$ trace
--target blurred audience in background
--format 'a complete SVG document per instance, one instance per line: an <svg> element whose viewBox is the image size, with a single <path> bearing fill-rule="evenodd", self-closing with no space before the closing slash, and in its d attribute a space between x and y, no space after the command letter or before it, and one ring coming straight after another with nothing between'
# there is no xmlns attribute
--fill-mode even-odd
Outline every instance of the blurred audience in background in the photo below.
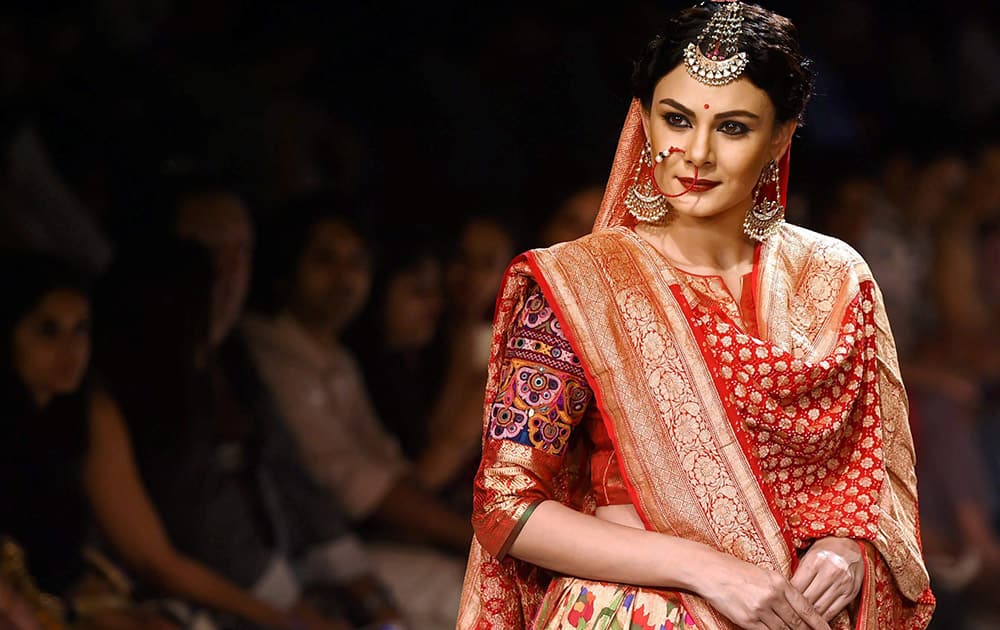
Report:
<svg viewBox="0 0 1000 630"><path fill-rule="evenodd" d="M372 244L336 200L319 196L295 203L281 213L277 223L269 228L271 248L261 248L258 285L264 293L261 313L246 320L243 328L264 382L276 399L278 409L295 437L303 459L314 479L342 502L354 522L369 531L367 548L376 574L387 585L414 627L432 629L451 627L457 614L464 564L433 549L435 544L457 554L468 547L472 537L470 521L444 504L425 488L395 438L377 413L356 360L343 342L344 333L368 300L372 281ZM376 380L367 385L379 389L383 384Z"/></svg>
<svg viewBox="0 0 1000 630"><path fill-rule="evenodd" d="M556 202L555 206L547 220L542 223L539 233L538 246L549 246L573 240L590 233L599 211L604 191L602 187L594 185L590 185L572 191L569 196Z"/></svg>
<svg viewBox="0 0 1000 630"><path fill-rule="evenodd" d="M572 240L591 230L627 102L630 61L672 8L655 2L591 8L560 2L517 8L446 1L394 7L299 0L265 4L236 0L70 3L15 1L0 6L0 328L5 363L0 372L0 434L8 452L0 461L0 629L56 628L76 614L75 628L452 628L470 530L471 479L478 465L485 372L492 342L491 320L504 270L518 250ZM775 2L767 6L792 17L819 72L818 93L795 140L789 220L846 239L869 260L885 298L910 399L917 455L925 552L940 607L932 628L975 630L1000 626L1000 73L997 12L986 0L966 1L944 20L936 3Z"/></svg>

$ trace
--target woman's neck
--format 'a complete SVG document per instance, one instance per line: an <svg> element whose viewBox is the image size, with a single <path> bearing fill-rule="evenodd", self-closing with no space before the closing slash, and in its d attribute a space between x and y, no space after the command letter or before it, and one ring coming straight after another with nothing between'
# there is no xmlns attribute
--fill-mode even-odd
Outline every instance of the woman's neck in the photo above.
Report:
<svg viewBox="0 0 1000 630"><path fill-rule="evenodd" d="M324 347L332 347L338 344L339 336L341 331L339 326L335 323L323 318L310 317L306 314L297 309L289 308L286 313L303 329L307 336L315 342Z"/></svg>
<svg viewBox="0 0 1000 630"><path fill-rule="evenodd" d="M755 245L742 231L742 217L732 212L726 216L700 220L683 217L663 225L639 225L635 231L652 245L675 266L683 270L702 275L728 275L734 273L745 274L753 265Z"/></svg>

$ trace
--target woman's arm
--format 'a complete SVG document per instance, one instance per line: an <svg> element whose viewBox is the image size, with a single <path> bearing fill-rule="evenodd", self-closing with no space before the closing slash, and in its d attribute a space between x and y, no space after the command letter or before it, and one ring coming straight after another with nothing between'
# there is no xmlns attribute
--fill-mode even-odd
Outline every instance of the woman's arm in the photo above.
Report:
<svg viewBox="0 0 1000 630"><path fill-rule="evenodd" d="M760 568L696 542L617 524L578 512L555 501L545 501L537 506L510 547L509 554L522 560L569 575L600 580L691 591L701 596L722 614L742 628L755 629L772 629L805 627L825 630L830 628L809 602L778 573Z"/></svg>
<svg viewBox="0 0 1000 630"><path fill-rule="evenodd" d="M93 397L90 411L91 441L85 464L84 477L85 488L99 525L114 547L128 565L170 593L269 627L292 627L289 615L265 604L204 566L180 554L172 547L142 484L133 456L130 440L117 406L107 394L98 391Z"/></svg>
<svg viewBox="0 0 1000 630"><path fill-rule="evenodd" d="M416 474L426 488L436 491L450 483L478 458L481 445L482 431L483 391L487 378L487 366L476 357L480 352L470 350L480 348L485 344L488 352L490 337L484 338L478 325L459 325L452 328L447 370L435 401L427 418L429 444L415 461Z"/></svg>
<svg viewBox="0 0 1000 630"><path fill-rule="evenodd" d="M557 478L564 467L572 433L578 429L593 396L576 356L538 288L528 291L523 308L511 330L497 388L491 397L481 465L475 481L475 509L472 521L482 548L500 559L506 554L560 573L599 580L686 590L702 595L717 611L744 628L828 628L827 624L784 577L692 541L614 523L581 513L556 500Z"/></svg>
<svg viewBox="0 0 1000 630"><path fill-rule="evenodd" d="M463 375L450 375L446 381L428 419L429 445L421 452L414 465L415 472L424 487L432 491L437 491L451 482L478 457L482 434L483 387L485 383L485 374L477 372Z"/></svg>

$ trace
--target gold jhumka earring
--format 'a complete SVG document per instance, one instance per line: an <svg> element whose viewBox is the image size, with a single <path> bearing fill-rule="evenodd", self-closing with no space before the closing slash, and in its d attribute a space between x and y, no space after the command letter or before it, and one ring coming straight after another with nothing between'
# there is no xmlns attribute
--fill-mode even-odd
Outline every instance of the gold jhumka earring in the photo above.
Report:
<svg viewBox="0 0 1000 630"><path fill-rule="evenodd" d="M634 176L633 182L626 195L624 204L628 210L638 221L646 223L656 223L662 221L671 208L667 199L659 189L655 182L653 171L652 149L650 143L646 142L640 154Z"/></svg>
<svg viewBox="0 0 1000 630"><path fill-rule="evenodd" d="M754 190L752 206L746 215L743 226L744 234L755 241L764 241L774 234L784 221L785 209L781 202L781 190L779 166L773 159L763 171ZM774 185L774 199L770 199L764 190L770 185Z"/></svg>

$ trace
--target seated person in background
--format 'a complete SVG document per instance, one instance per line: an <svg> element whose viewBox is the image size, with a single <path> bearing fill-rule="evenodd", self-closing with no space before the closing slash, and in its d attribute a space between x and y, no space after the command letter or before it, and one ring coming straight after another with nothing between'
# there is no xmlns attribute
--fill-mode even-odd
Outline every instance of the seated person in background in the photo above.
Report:
<svg viewBox="0 0 1000 630"><path fill-rule="evenodd" d="M262 375L275 397L314 478L336 494L356 521L368 521L390 531L393 541L423 541L457 551L465 549L471 541L470 521L447 508L415 480L396 440L390 436L374 412L355 361L340 341L342 332L364 305L371 281L368 245L356 227L328 201L316 198L285 211L282 225L266 232L269 240L262 242L261 286L271 299L262 300L270 315L247 318L244 328ZM378 574L393 592L416 628L454 627L463 569L461 562L413 545L389 544L383 541L369 546Z"/></svg>
<svg viewBox="0 0 1000 630"><path fill-rule="evenodd" d="M444 356L444 385L430 415L428 427L428 439L423 454L417 461L418 475L431 488L450 489L449 498L456 508L471 515L472 497L468 489L479 465L482 440L482 402L493 335L492 320L503 274L514 253L513 239L509 230L496 219L485 216L468 218L456 233L456 246L445 268L444 315L437 345Z"/></svg>
<svg viewBox="0 0 1000 630"><path fill-rule="evenodd" d="M597 217L604 193L603 187L596 184L583 185L568 192L566 196L559 201L542 224L538 235L539 245L545 247L574 240L590 233Z"/></svg>
<svg viewBox="0 0 1000 630"><path fill-rule="evenodd" d="M348 344L361 367L376 414L383 424L398 440L405 456L414 463L414 471L424 487L433 491L455 510L471 518L471 485L478 465L483 381L476 370L456 369L442 348L443 266L429 239L411 233L405 237L381 241L372 282L371 299L346 336ZM464 432L455 430L457 418L473 418L468 424L475 430Z"/></svg>
<svg viewBox="0 0 1000 630"><path fill-rule="evenodd" d="M321 607L334 594L347 615L355 623L399 621L399 613L381 583L370 572L370 560L349 530L348 517L336 497L310 477L296 444L256 368L247 343L234 324L243 316L251 273L251 261L254 248L254 228L245 204L236 190L218 179L190 177L180 179L171 194L172 204L167 213L168 227L176 234L205 246L211 254L213 273L209 336L216 364L212 366L216 423L223 427L244 426L245 442L258 449L261 463L276 490L275 519L288 539L285 546L293 550L333 537L338 539L313 550L299 566L300 577L306 579L306 597ZM328 593L321 585L338 584L337 593ZM230 400L234 398L241 403L234 407ZM234 410L243 420L234 420Z"/></svg>
<svg viewBox="0 0 1000 630"><path fill-rule="evenodd" d="M441 261L426 239L408 238L381 239L373 267L370 297L362 312L344 335L346 343L362 370L375 411L383 426L394 435L407 459L415 462L428 445L428 419L442 384L442 360L439 339L443 301L443 270Z"/></svg>
<svg viewBox="0 0 1000 630"><path fill-rule="evenodd" d="M100 344L102 368L133 427L143 475L176 544L276 608L298 611L326 627L342 627L330 620L343 615L358 623L396 619L395 609L369 574L365 552L348 528L334 497L313 482L301 466L294 443L246 366L252 362L241 359L239 346L230 344L229 329L242 308L251 238L250 221L239 197L219 186L196 183L177 192L174 231L209 246L210 252L190 243L188 256L157 252L150 241L134 243L142 251L126 252L109 276ZM136 364L147 366L146 374L136 375ZM196 249L202 258L189 255Z"/></svg>
<svg viewBox="0 0 1000 630"><path fill-rule="evenodd" d="M127 585L111 577L115 572L91 550L85 554L92 524L97 524L113 550L137 573L167 592L276 627L291 627L294 620L256 601L219 576L176 551L169 542L146 495L133 462L130 443L114 402L87 377L90 354L90 301L84 281L61 261L36 255L19 255L4 259L0 265L0 345L5 358L0 379L0 443L13 445L0 460L0 538L7 537L0 552L0 574L51 594L60 599L59 610L34 610L36 619L51 628L63 610L72 610L86 628L153 629L174 627L155 614L140 609L131 602Z"/></svg>

